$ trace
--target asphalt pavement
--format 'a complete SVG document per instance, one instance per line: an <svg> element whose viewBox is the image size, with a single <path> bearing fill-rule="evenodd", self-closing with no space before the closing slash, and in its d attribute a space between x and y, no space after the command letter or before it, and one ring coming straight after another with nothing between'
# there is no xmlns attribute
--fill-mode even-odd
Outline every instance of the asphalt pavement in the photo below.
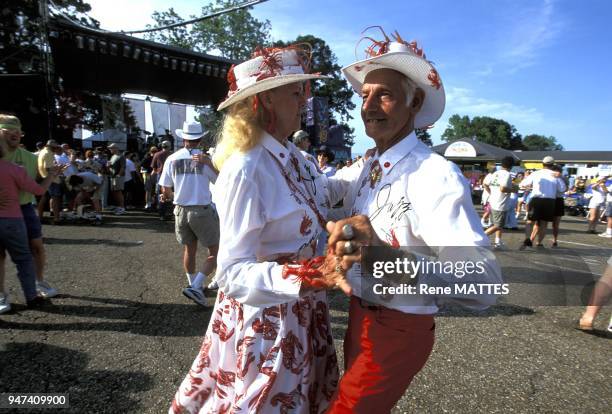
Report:
<svg viewBox="0 0 612 414"><path fill-rule="evenodd" d="M212 311L195 305L180 293L186 282L181 263L181 250L175 239L172 222L160 222L154 215L133 211L123 216L106 215L102 226L79 225L43 226L48 256L47 279L62 292L41 310L26 310L12 263L7 268L6 284L13 301L13 312L0 316L0 392L69 393L70 408L60 411L79 413L153 413L166 412L176 390L195 357ZM396 412L441 413L510 413L551 412L572 413L607 412L612 404L612 336L605 331L612 309L607 306L597 319L595 332L587 333L574 329L583 307L579 305L601 273L612 252L612 241L585 233L585 219L566 217L562 223L559 248L551 248L548 239L542 249L518 250L523 233L513 230L504 236L506 247L497 254L514 296L482 313L446 308L436 319L436 343L430 359L398 404ZM333 291L329 298L337 350L342 364L342 341L348 318L346 297Z"/></svg>

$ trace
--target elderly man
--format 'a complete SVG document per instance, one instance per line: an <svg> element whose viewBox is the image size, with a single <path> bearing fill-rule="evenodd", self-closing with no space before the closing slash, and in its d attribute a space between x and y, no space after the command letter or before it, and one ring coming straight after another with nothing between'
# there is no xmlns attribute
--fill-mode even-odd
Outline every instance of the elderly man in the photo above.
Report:
<svg viewBox="0 0 612 414"><path fill-rule="evenodd" d="M300 149L300 151L306 160L310 161L314 166L317 172L322 173L319 169L317 160L308 152L311 146L311 142L309 134L303 130L297 130L293 135L292 140L295 145Z"/></svg>
<svg viewBox="0 0 612 414"><path fill-rule="evenodd" d="M36 200L33 194L24 191L20 191L19 196L19 203L26 227L30 250L34 259L34 263L36 272L36 288L39 295L48 298L54 297L58 294L58 290L49 285L44 276L46 260L46 254L43 242L41 221L36 212L35 204ZM6 143L6 152L3 158L9 161L21 166L25 169L29 177L36 181L38 175L37 156L21 147L21 139L23 135L19 118L10 115L0 114L0 124L2 127L0 130L0 139L4 139Z"/></svg>
<svg viewBox="0 0 612 414"><path fill-rule="evenodd" d="M376 153L366 162L353 193L351 218L328 224L330 233L329 244L342 259L340 267L347 269L361 259L360 246L389 246L384 250L404 254L403 250L390 249L402 246L471 246L475 250L489 245L471 201L470 190L457 167L432 151L417 139L414 128L425 128L437 121L444 110L445 95L438 73L414 43L406 43L397 35L394 42L388 39L370 48L371 57L342 69L344 74L362 99L361 113L367 135L376 143ZM403 395L413 378L426 363L434 343L434 315L445 300L483 308L492 303L491 296L473 297L468 300L422 295L410 295L401 301L375 302L366 301L361 283L364 279L359 265L354 265L346 276L353 292L350 303L349 324L344 343L345 372L331 406L329 413L352 413L389 412ZM501 281L499 268L494 259L484 265L488 272L486 280L491 283Z"/></svg>
<svg viewBox="0 0 612 414"><path fill-rule="evenodd" d="M217 171L210 160L199 148L202 138L205 134L199 122L185 122L182 129L177 129L175 134L184 140L184 148L169 156L166 160L159 181L162 191L162 202L168 202L173 201L175 206L175 230L177 241L184 246L183 263L189 286L183 290L183 294L202 306L206 306L205 296L203 290L203 286L207 275L215 269L219 240L219 219L212 203L212 196L210 190L210 183L216 181ZM209 254L200 271L196 273L196 257L198 242L204 247L208 249ZM213 288L216 284L212 283L209 287Z"/></svg>

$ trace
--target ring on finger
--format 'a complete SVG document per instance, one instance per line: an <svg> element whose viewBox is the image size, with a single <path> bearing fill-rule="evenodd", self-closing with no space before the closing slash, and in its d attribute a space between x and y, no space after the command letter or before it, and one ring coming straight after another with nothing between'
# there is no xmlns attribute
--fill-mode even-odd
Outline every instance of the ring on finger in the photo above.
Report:
<svg viewBox="0 0 612 414"><path fill-rule="evenodd" d="M343 237L347 240L351 240L354 236L354 231L353 227L349 224L345 224L342 228L342 233Z"/></svg>
<svg viewBox="0 0 612 414"><path fill-rule="evenodd" d="M336 261L335 270L336 273L344 273L345 269L342 266L342 260L340 257L336 257Z"/></svg>
<svg viewBox="0 0 612 414"><path fill-rule="evenodd" d="M355 248L355 243L351 241L346 241L344 244L343 248L343 252L346 254L350 254L354 252Z"/></svg>

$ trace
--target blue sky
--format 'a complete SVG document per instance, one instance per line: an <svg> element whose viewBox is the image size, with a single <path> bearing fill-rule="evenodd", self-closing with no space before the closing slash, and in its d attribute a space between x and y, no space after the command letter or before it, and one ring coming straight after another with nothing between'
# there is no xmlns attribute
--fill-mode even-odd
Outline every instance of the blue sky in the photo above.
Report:
<svg viewBox="0 0 612 414"><path fill-rule="evenodd" d="M472 117L482 115L504 119L514 125L523 136L532 133L554 136L567 150L612 150L612 51L612 2L607 0L408 0L402 1L326 0L270 0L254 7L252 14L259 19L267 19L271 22L273 40L291 40L302 34L311 34L326 40L343 66L355 62L355 47L364 27L380 25L389 33L397 29L405 40L416 40L439 71L447 96L446 110L431 132L435 144L439 143L449 117L456 113ZM93 6L92 15L100 21L102 28L111 30L144 28L154 10L164 10L172 6L181 16L198 15L206 1L175 0L171 2L159 0L87 0ZM372 141L364 134L358 109L351 124L355 128L357 137L353 152L360 153L372 146Z"/></svg>

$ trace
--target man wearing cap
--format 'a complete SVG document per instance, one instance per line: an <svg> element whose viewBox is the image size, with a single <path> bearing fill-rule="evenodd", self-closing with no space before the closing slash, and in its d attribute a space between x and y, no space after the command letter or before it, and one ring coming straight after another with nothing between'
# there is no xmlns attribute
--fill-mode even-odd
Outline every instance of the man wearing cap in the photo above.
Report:
<svg viewBox="0 0 612 414"><path fill-rule="evenodd" d="M52 223L56 224L60 223L60 211L62 202L63 190L60 177L55 177L49 187L47 192L41 198L38 205L38 214L41 219L43 218L44 210L47 202L50 197L50 208L53 215L53 219ZM61 152L61 148L54 139L48 140L44 149L39 152L38 159L38 173L42 178L46 178L48 175L48 171L56 165L55 155L59 155Z"/></svg>
<svg viewBox="0 0 612 414"><path fill-rule="evenodd" d="M375 141L377 151L366 162L353 194L351 218L328 224L330 233L329 244L342 259L342 268L349 269L347 278L353 290L350 303L349 324L344 343L345 372L328 413L353 413L390 412L416 375L425 364L433 347L435 329L434 316L440 305L453 298L415 294L406 296L401 303L381 301L374 303L364 300L360 286L362 274L359 265L361 246L409 247L417 246L472 246L473 251L489 246L472 203L470 190L457 166L434 153L416 137L415 129L428 127L441 117L445 103L445 93L438 73L414 42L407 43L396 33L393 41L387 37L368 49L368 58L343 69L344 74L362 100L361 113L367 135ZM484 263L488 277L482 279L491 283L501 282L501 271L493 259ZM474 297L472 302L453 301L481 309L495 302L493 297Z"/></svg>
<svg viewBox="0 0 612 414"><path fill-rule="evenodd" d="M56 296L59 292L47 283L44 276L45 268L46 254L43 242L41 221L36 212L35 204L36 200L33 194L23 191L19 191L19 203L26 227L29 245L34 261L36 273L36 289L38 294L44 297L49 298ZM6 152L3 159L14 163L23 167L26 171L29 177L36 181L38 175L37 156L21 147L21 139L23 135L19 118L9 115L0 114L0 139L4 139L7 145Z"/></svg>
<svg viewBox="0 0 612 414"><path fill-rule="evenodd" d="M166 140L161 143L162 149L154 154L151 163L152 172L151 174L151 178L156 189L157 196L161 197L161 190L158 184L159 179L163 171L166 159L168 158L171 153L171 142ZM170 203L159 200L159 206L158 206L160 218L163 221L167 220L169 215Z"/></svg>
<svg viewBox="0 0 612 414"><path fill-rule="evenodd" d="M202 138L206 135L203 131L200 122L184 122L183 129L176 129L176 135L184 140L184 148L169 156L166 160L159 181L162 191L162 201L174 201L175 229L177 241L184 246L183 263L189 286L182 291L184 295L202 306L206 306L203 286L207 275L215 269L219 240L219 220L216 212L212 204L212 198L209 186L216 181L217 172L209 158L199 148ZM202 266L200 271L196 273L196 257L198 242L204 247L208 248L209 254Z"/></svg>
<svg viewBox="0 0 612 414"><path fill-rule="evenodd" d="M525 228L525 239L520 249L533 246L533 242L537 239L537 247L543 247L542 242L546 234L547 222L554 222L555 206L555 200L557 195L566 191L566 187L564 181L556 177L553 167L555 161L552 156L547 156L542 159L543 168L534 172L527 177L519 184L520 188L527 189L531 189L531 197L528 206L528 211L527 222Z"/></svg>
<svg viewBox="0 0 612 414"><path fill-rule="evenodd" d="M321 173L318 166L318 163L314 157L308 152L311 146L311 142L309 134L303 130L297 130L293 135L293 142L299 149L304 158L309 161L314 165L315 171Z"/></svg>
<svg viewBox="0 0 612 414"><path fill-rule="evenodd" d="M113 197L116 208L113 214L120 215L125 213L124 193L126 161L117 144L112 142L108 147L112 155L108 163L110 182L110 191Z"/></svg>
<svg viewBox="0 0 612 414"><path fill-rule="evenodd" d="M318 163L319 168L322 173L329 177L333 176L336 172L336 170L331 164L335 158L334 153L330 151L327 146L323 145L316 152Z"/></svg>

